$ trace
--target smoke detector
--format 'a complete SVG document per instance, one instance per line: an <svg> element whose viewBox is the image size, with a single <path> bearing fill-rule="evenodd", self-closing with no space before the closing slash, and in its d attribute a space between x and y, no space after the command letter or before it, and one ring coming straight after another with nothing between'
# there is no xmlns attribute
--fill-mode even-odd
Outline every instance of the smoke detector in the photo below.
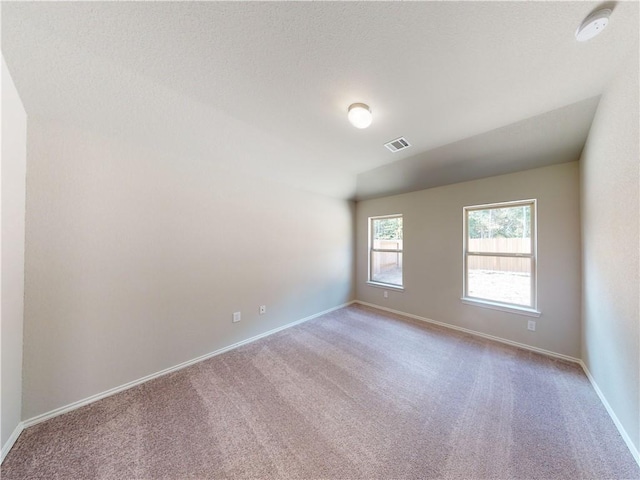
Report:
<svg viewBox="0 0 640 480"><path fill-rule="evenodd" d="M575 34L577 40L581 42L588 41L603 31L607 25L612 11L611 9L601 9L590 14L582 23L578 28Z"/></svg>
<svg viewBox="0 0 640 480"><path fill-rule="evenodd" d="M400 137L387 143L383 145L392 152L396 152L407 148L411 146L411 145L404 137Z"/></svg>

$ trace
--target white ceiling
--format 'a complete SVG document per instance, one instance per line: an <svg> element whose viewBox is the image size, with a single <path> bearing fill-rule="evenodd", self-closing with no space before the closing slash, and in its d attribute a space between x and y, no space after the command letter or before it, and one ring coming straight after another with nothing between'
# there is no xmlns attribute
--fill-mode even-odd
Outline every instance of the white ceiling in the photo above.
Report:
<svg viewBox="0 0 640 480"><path fill-rule="evenodd" d="M76 124L177 155L185 162L191 158L215 162L221 169L234 169L336 197L366 198L577 159L599 96L621 63L638 51L638 2L616 4L608 28L598 37L586 43L575 42L574 33L580 22L601 2L386 2L382 3L296 2L165 2L2 3L2 51L29 115ZM369 103L374 114L374 124L367 130L355 130L346 120L346 107L353 102ZM408 150L393 154L382 144L403 135L414 145Z"/></svg>

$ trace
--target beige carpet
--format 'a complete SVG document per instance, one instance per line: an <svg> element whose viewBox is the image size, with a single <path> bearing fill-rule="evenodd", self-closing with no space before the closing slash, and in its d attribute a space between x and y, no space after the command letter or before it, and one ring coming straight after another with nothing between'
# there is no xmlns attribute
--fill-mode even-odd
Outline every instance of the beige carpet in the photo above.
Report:
<svg viewBox="0 0 640 480"><path fill-rule="evenodd" d="M640 478L640 471L579 366L355 305L329 314L25 430L1 467L2 479L77 479L290 478L313 479L429 478L570 479Z"/></svg>

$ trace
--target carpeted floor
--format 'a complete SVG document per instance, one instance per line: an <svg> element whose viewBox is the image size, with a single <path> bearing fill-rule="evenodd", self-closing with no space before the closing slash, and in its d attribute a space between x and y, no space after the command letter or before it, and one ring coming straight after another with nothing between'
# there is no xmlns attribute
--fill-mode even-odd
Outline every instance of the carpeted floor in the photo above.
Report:
<svg viewBox="0 0 640 480"><path fill-rule="evenodd" d="M2 480L33 478L168 479L198 478L403 479L449 478L470 479L571 479L640 478L640 471L589 383L578 366L456 332L405 319L361 306L352 305L25 430L1 467Z"/></svg>

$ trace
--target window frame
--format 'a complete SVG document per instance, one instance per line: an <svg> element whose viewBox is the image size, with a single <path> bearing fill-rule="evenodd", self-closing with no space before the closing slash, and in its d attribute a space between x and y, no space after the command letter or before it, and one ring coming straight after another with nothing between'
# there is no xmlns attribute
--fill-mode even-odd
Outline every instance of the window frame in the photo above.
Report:
<svg viewBox="0 0 640 480"><path fill-rule="evenodd" d="M373 247L374 243L373 237L374 233L373 223L377 220L396 218L403 218L403 214L391 214L389 215L384 215L368 217L368 269L367 284L378 287L382 287L386 289L392 289L402 291L404 290L404 219L402 224L403 232L403 241L401 250L387 249L378 249ZM372 279L372 275L373 257L374 253L398 253L402 254L402 270L401 285L394 284L377 281Z"/></svg>
<svg viewBox="0 0 640 480"><path fill-rule="evenodd" d="M538 263L537 246L537 199L520 200L468 206L463 207L463 291L461 300L467 304L531 316L539 317L541 313L538 309L537 286L537 267ZM523 305L468 295L468 260L470 256L485 256L509 258L528 258L531 263L531 289L530 293L531 305ZM469 251L468 243L469 239L468 233L469 217L469 212L483 210L506 208L521 206L531 206L531 216L530 221L531 243L530 253L494 252Z"/></svg>

